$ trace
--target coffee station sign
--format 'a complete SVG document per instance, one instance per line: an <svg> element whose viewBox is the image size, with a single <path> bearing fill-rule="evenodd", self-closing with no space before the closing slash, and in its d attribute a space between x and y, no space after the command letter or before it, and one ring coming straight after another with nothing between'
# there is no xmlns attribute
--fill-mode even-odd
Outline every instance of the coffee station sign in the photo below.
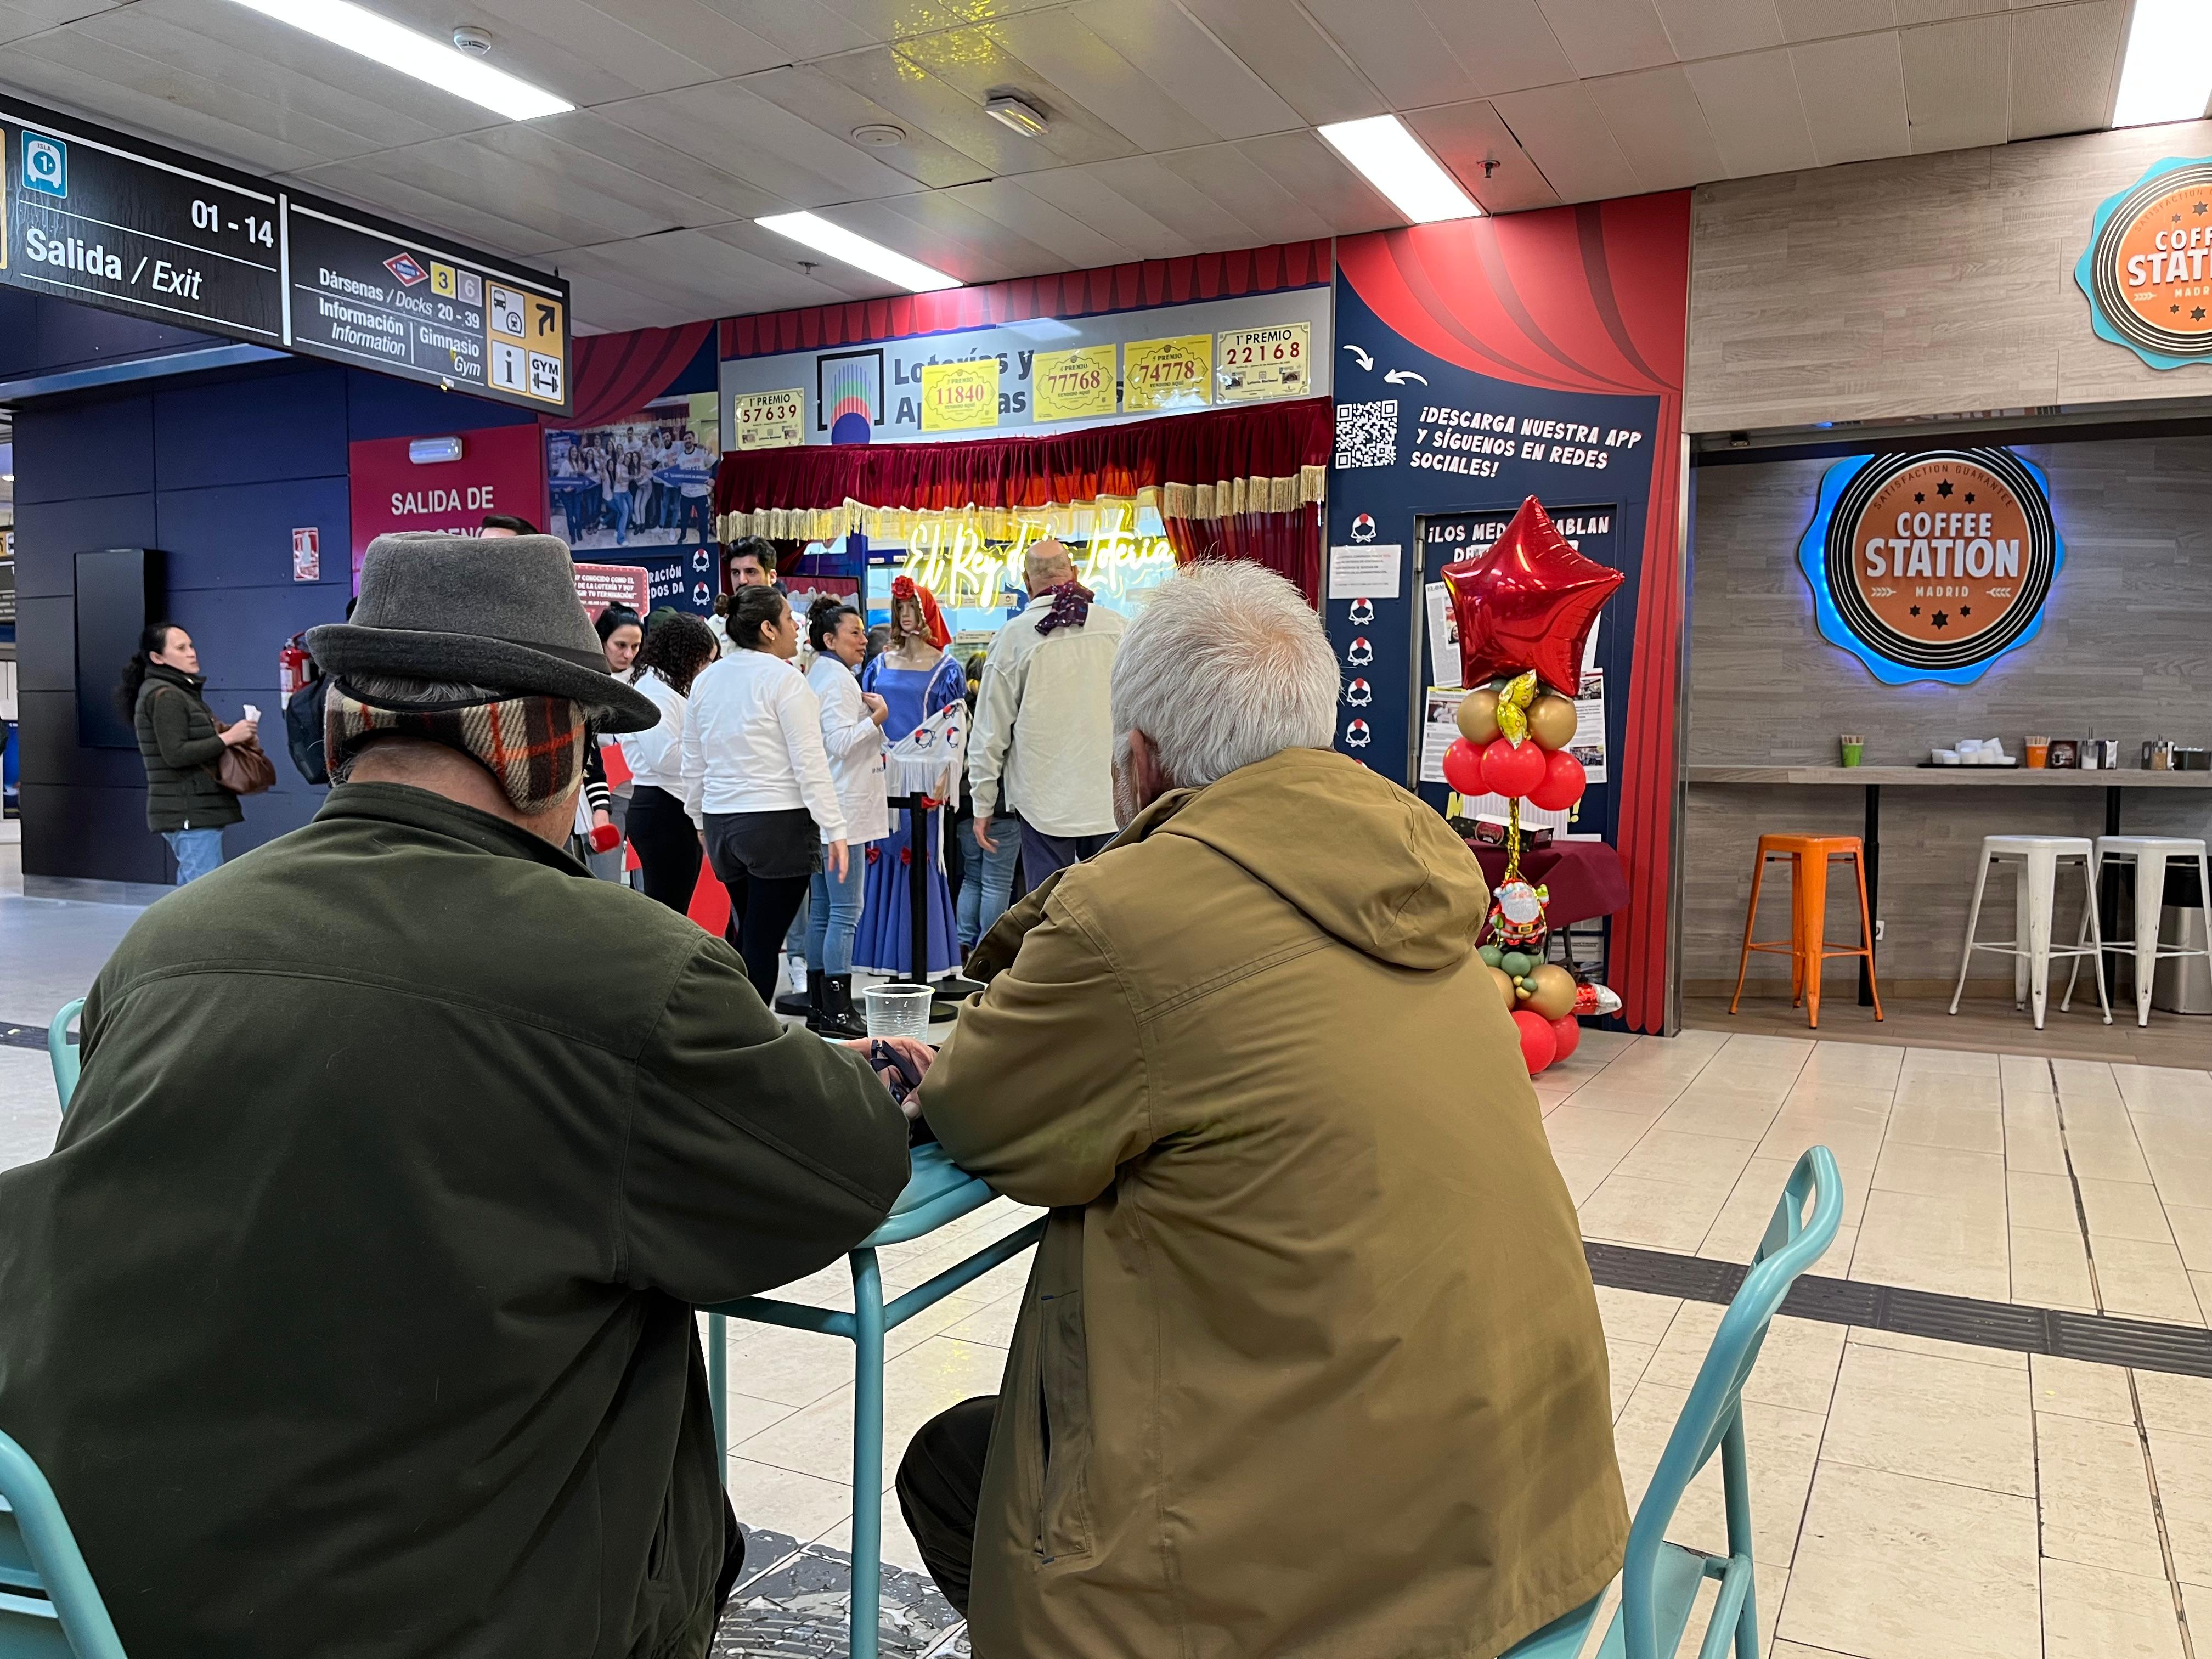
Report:
<svg viewBox="0 0 2212 1659"><path fill-rule="evenodd" d="M2107 341L2127 347L2154 368L2166 369L2212 360L2212 158L2168 158L2152 167L2131 187L2105 200L2094 217L2089 244L2077 261L2075 277L2089 301L2095 333Z"/></svg>
<svg viewBox="0 0 2212 1659"><path fill-rule="evenodd" d="M1965 684L1980 678L1992 662L2033 637L2063 554L2040 470L2006 448L1933 450L1846 459L1829 469L1798 552L1823 638L1855 655L1885 684L1928 680Z"/></svg>

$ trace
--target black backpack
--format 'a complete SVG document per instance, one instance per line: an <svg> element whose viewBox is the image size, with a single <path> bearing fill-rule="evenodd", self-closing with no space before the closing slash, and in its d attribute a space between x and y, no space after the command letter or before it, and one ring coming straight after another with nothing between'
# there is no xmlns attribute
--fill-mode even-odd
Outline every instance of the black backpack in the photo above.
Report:
<svg viewBox="0 0 2212 1659"><path fill-rule="evenodd" d="M319 673L287 701L283 710L289 754L296 769L309 785L326 786L330 783L325 760L325 710L329 681Z"/></svg>

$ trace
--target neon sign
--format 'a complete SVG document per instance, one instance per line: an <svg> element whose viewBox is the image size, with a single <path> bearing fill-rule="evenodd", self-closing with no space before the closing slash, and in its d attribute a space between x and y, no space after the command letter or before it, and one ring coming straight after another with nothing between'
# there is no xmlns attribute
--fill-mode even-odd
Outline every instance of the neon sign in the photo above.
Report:
<svg viewBox="0 0 2212 1659"><path fill-rule="evenodd" d="M2064 556L2040 469L2008 449L1940 449L1844 459L1824 474L1815 512L1797 550L1823 637L1855 656L1884 684L1929 680L1962 685L1981 678L1993 661L2036 636L2044 605Z"/></svg>
<svg viewBox="0 0 2212 1659"><path fill-rule="evenodd" d="M946 609L991 609L1006 606L1025 586L1024 556L1028 549L1051 533L1046 526L1024 521L1012 541L987 540L973 522L940 520L915 526L899 574L931 590ZM1140 536L1131 528L1129 509L1103 513L1088 543L1070 543L1079 579L1103 600L1121 600L1164 580L1176 567L1172 546L1165 536Z"/></svg>

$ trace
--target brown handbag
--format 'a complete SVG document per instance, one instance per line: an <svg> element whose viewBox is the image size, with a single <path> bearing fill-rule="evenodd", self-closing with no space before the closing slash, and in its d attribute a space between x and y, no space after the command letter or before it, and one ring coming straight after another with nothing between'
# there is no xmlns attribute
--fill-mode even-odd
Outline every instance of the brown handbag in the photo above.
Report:
<svg viewBox="0 0 2212 1659"><path fill-rule="evenodd" d="M257 736L225 749L217 760L215 769L217 781L222 787L238 796L248 796L272 789L277 778L273 763L260 746Z"/></svg>

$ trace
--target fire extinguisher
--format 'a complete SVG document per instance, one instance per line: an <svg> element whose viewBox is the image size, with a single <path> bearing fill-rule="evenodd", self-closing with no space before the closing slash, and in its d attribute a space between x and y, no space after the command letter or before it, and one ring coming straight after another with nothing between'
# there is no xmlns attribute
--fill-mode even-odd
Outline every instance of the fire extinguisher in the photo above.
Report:
<svg viewBox="0 0 2212 1659"><path fill-rule="evenodd" d="M287 701L296 692L305 688L312 678L313 659L305 647L304 634L295 634L286 641L279 651L280 697Z"/></svg>

